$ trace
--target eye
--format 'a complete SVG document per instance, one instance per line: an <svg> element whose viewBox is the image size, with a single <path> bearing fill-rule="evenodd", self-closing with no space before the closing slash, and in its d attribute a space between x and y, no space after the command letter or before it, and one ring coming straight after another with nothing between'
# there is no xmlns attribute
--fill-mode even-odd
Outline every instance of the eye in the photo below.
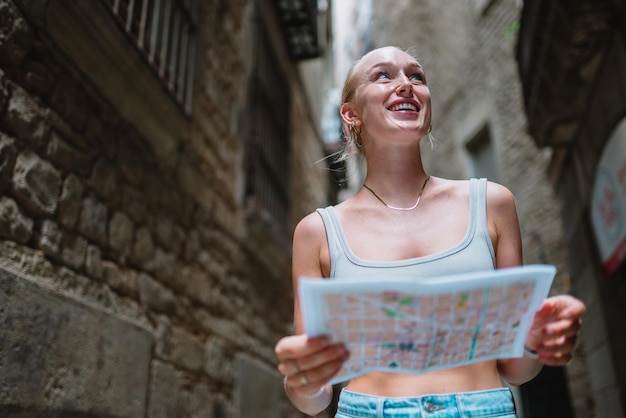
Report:
<svg viewBox="0 0 626 418"><path fill-rule="evenodd" d="M413 82L417 82L421 83L425 82L424 77L421 73L416 73L411 75L410 74L409 79Z"/></svg>
<svg viewBox="0 0 626 418"><path fill-rule="evenodd" d="M375 79L378 80L380 79L387 80L391 79L391 76L385 71L380 71L375 74Z"/></svg>

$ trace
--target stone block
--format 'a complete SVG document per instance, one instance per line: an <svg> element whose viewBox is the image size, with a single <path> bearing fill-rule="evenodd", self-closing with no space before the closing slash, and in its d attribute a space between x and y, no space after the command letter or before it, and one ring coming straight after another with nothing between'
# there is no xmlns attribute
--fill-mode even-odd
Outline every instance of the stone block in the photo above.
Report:
<svg viewBox="0 0 626 418"><path fill-rule="evenodd" d="M17 154L17 150L15 146L15 141L11 138L1 133L0 134L0 190L4 190L11 186L11 178Z"/></svg>
<svg viewBox="0 0 626 418"><path fill-rule="evenodd" d="M174 366L160 361L154 361L151 370L152 377L147 416L151 418L169 418L173 417L184 418L221 418L213 413L216 407L214 397L207 383L189 376L180 371L176 370Z"/></svg>
<svg viewBox="0 0 626 418"><path fill-rule="evenodd" d="M63 234L57 223L51 220L44 220L41 225L41 229L38 241L38 248L42 250L45 255L53 259L58 260L62 259L61 253L62 249Z"/></svg>
<svg viewBox="0 0 626 418"><path fill-rule="evenodd" d="M202 209L210 213L213 209L217 195L216 191L212 188L210 183L205 180L205 175L196 166L193 159L186 157L182 157L178 166L177 181L183 191L189 194L198 204Z"/></svg>
<svg viewBox="0 0 626 418"><path fill-rule="evenodd" d="M88 242L85 238L77 234L67 232L63 234L62 249L62 261L68 266L74 269L80 270L84 267Z"/></svg>
<svg viewBox="0 0 626 418"><path fill-rule="evenodd" d="M19 65L29 48L33 38L33 34L29 29L28 25L13 2L4 1L0 5L0 21L4 23L0 27L0 62L7 62L13 65Z"/></svg>
<svg viewBox="0 0 626 418"><path fill-rule="evenodd" d="M235 235L241 228L241 220L240 212L235 208L231 206L224 201L219 199L215 199L215 204L214 215L216 223L222 227L225 231L229 231Z"/></svg>
<svg viewBox="0 0 626 418"><path fill-rule="evenodd" d="M184 241L185 250L184 251L184 257L186 261L190 261L195 260L197 255L200 250L199 233L195 229L188 232Z"/></svg>
<svg viewBox="0 0 626 418"><path fill-rule="evenodd" d="M109 200L114 198L117 192L117 179L114 164L105 158L100 158L94 163L88 183L92 186L96 193L103 198Z"/></svg>
<svg viewBox="0 0 626 418"><path fill-rule="evenodd" d="M208 385L202 382L198 382L193 384L184 394L184 403L187 407L187 416L190 418L206 418L211 417L216 418L213 413L214 409L214 404L212 399L212 393Z"/></svg>
<svg viewBox="0 0 626 418"><path fill-rule="evenodd" d="M173 326L170 335L170 360L180 368L194 372L202 372L204 368L204 347L202 341L181 327Z"/></svg>
<svg viewBox="0 0 626 418"><path fill-rule="evenodd" d="M203 330L217 335L223 338L224 340L236 342L239 338L245 332L232 318L220 317L212 315L206 310L197 308L194 313L194 320L199 323Z"/></svg>
<svg viewBox="0 0 626 418"><path fill-rule="evenodd" d="M92 245L88 245L87 248L85 258L85 266L87 274L100 280L103 276L102 253L99 247Z"/></svg>
<svg viewBox="0 0 626 418"><path fill-rule="evenodd" d="M236 360L236 373L235 406L238 418L259 418L259 411L263 411L263 416L270 417L276 417L281 416L280 411L281 400L284 398L282 380L277 371L270 368L264 364L244 354L239 354Z"/></svg>
<svg viewBox="0 0 626 418"><path fill-rule="evenodd" d="M172 331L172 327L170 319L163 315L157 314L152 316L155 318L153 320L156 324L156 333L155 356L163 360L169 359L171 349L170 344L171 339L170 336Z"/></svg>
<svg viewBox="0 0 626 418"><path fill-rule="evenodd" d="M140 227L135 233L135 237L134 242L132 247L132 251L131 255L133 260L140 264L150 261L153 256L155 252L155 248L152 237L149 230L144 227Z"/></svg>
<svg viewBox="0 0 626 418"><path fill-rule="evenodd" d="M170 314L174 312L175 302L175 297L172 291L167 288L150 276L146 274L140 273L137 278L137 284L139 300L145 305L158 312L166 313Z"/></svg>
<svg viewBox="0 0 626 418"><path fill-rule="evenodd" d="M134 225L131 219L123 212L116 211L113 214L109 223L108 234L109 232L108 243L109 245L123 256L127 256L131 248L134 230Z"/></svg>
<svg viewBox="0 0 626 418"><path fill-rule="evenodd" d="M46 142L49 135L50 127L45 117L45 113L37 101L32 98L27 92L14 83L8 82L7 84L10 88L11 93L5 113L2 115L4 128L7 132L24 141L36 149L42 148Z"/></svg>
<svg viewBox="0 0 626 418"><path fill-rule="evenodd" d="M9 97L9 90L8 90L6 81L3 69L1 67L0 69L0 108L4 108L5 105Z"/></svg>
<svg viewBox="0 0 626 418"><path fill-rule="evenodd" d="M134 298L138 296L138 281L136 273L131 270L121 270L115 263L108 261L102 261L102 277L105 283L107 283L111 288L124 295Z"/></svg>
<svg viewBox="0 0 626 418"><path fill-rule="evenodd" d="M60 195L61 187L61 180L60 173L48 162L42 159L34 153L26 152L18 155L14 168L13 179L14 190L17 198L28 210L40 215L52 215L55 211L57 207Z"/></svg>
<svg viewBox="0 0 626 418"><path fill-rule="evenodd" d="M186 235L184 230L179 226L169 217L162 217L156 225L156 237L158 243L172 253L179 254L181 253Z"/></svg>
<svg viewBox="0 0 626 418"><path fill-rule="evenodd" d="M151 369L151 381L147 416L154 418L167 418L179 416L181 401L181 383L177 373L172 365L155 360L152 364Z"/></svg>
<svg viewBox="0 0 626 418"><path fill-rule="evenodd" d="M3 325L0 345L0 405L12 405L18 410L47 410L47 416L122 417L134 418L144 416L149 379L149 368L153 342L150 332L126 320L35 284L27 279L0 269L0 321Z"/></svg>
<svg viewBox="0 0 626 418"><path fill-rule="evenodd" d="M181 266L175 254L166 252L157 247L154 252L153 259L149 261L150 269L160 281L176 288L177 286L173 283L179 280Z"/></svg>
<svg viewBox="0 0 626 418"><path fill-rule="evenodd" d="M208 375L223 381L227 381L231 376L233 368L227 355L226 347L222 338L216 337L209 337L205 343L205 371Z"/></svg>
<svg viewBox="0 0 626 418"><path fill-rule="evenodd" d="M26 242L32 237L34 221L23 214L18 205L14 200L8 197L2 196L0 199L0 237L4 237L22 243Z"/></svg>
<svg viewBox="0 0 626 418"><path fill-rule="evenodd" d="M94 196L88 196L83 199L78 224L78 230L87 237L98 243L98 244L105 245L107 240L107 235L106 233L108 212L107 207Z"/></svg>
<svg viewBox="0 0 626 418"><path fill-rule="evenodd" d="M68 227L73 228L76 226L81 207L84 188L82 181L72 173L69 173L64 181L60 199L58 205L58 219L61 224Z"/></svg>

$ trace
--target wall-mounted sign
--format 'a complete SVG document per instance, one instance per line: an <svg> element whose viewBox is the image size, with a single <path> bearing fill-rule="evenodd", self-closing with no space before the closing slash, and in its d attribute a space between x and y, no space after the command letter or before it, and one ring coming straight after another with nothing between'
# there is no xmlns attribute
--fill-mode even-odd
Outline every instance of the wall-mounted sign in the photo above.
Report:
<svg viewBox="0 0 626 418"><path fill-rule="evenodd" d="M626 118L623 118L611 135L603 151L596 173L592 192L591 211L591 218L595 236L606 274L611 275L626 259Z"/></svg>

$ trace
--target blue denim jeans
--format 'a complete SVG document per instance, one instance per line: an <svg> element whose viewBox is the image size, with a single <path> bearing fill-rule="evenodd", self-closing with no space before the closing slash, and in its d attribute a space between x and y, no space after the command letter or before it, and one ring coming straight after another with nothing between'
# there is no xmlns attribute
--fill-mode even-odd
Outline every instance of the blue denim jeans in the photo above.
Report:
<svg viewBox="0 0 626 418"><path fill-rule="evenodd" d="M487 417L516 418L515 407L512 395L508 387L481 391L427 395L416 397L407 397L389 398L374 396L352 392L344 389L340 395L337 413L334 418L444 418Z"/></svg>

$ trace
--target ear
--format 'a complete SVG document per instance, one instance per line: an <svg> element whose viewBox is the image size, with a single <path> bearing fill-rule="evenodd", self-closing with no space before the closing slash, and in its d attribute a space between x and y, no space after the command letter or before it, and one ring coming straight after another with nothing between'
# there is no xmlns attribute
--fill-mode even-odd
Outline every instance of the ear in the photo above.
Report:
<svg viewBox="0 0 626 418"><path fill-rule="evenodd" d="M354 110L352 103L343 103L340 108L340 112L343 122L349 125L353 123L358 126L361 124L360 119Z"/></svg>

